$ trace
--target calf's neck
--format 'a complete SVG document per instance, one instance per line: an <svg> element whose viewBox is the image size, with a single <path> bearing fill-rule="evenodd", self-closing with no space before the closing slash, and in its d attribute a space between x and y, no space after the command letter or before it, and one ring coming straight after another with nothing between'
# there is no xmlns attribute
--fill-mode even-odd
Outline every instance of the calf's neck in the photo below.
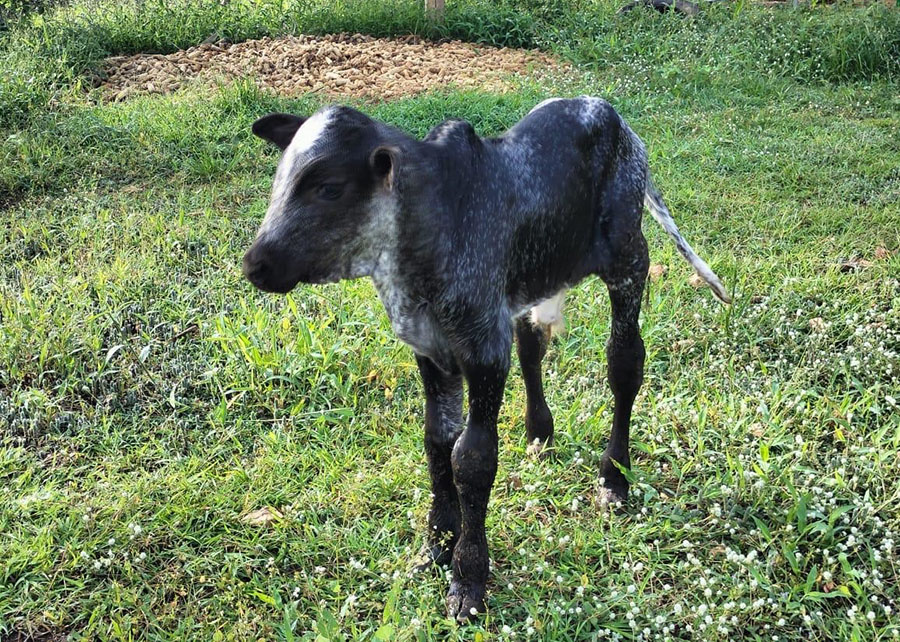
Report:
<svg viewBox="0 0 900 642"><path fill-rule="evenodd" d="M561 324L564 292L590 274L601 277L611 300L611 332L606 349L608 378L615 402L612 429L599 472L609 501L625 500L629 485L619 467L628 468L629 417L643 377L644 349L637 322L650 259L640 223L644 204L717 297L727 303L728 295L718 278L682 237L649 175L645 145L605 100L588 97L546 100L498 138L481 138L465 121L451 120L438 125L421 141L348 107L330 105L307 118L273 113L254 122L253 132L282 149L267 213L242 265L247 279L264 291L287 292L297 285L371 276L396 335L414 350L425 392L425 446L432 486L427 555L431 562L452 565L452 579L447 599L448 614L461 620L483 610L489 569L485 514L497 467L497 420L515 337L527 395L525 425L529 451L538 453L553 442L553 421L542 390L541 365L552 327ZM463 381L468 383L469 414L462 419Z"/></svg>

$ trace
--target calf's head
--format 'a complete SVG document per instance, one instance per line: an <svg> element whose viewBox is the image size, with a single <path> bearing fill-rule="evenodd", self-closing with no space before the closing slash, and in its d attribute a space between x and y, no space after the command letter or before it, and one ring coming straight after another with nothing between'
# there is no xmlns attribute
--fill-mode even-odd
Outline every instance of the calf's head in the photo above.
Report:
<svg viewBox="0 0 900 642"><path fill-rule="evenodd" d="M386 142L382 126L356 110L334 106L324 108L308 118L276 113L261 118L253 124L253 133L279 147L283 153L276 171L268 210L252 245L243 257L243 272L252 283L264 291L289 292L298 282L323 283L370 274L381 250L393 215L396 199L394 179L399 153L398 148Z"/></svg>

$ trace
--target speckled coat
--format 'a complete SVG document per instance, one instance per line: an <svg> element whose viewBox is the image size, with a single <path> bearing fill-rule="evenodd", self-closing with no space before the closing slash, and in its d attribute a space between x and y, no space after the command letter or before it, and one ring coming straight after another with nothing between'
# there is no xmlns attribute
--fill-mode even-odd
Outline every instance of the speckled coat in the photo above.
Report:
<svg viewBox="0 0 900 642"><path fill-rule="evenodd" d="M327 107L307 119L284 114L272 114L254 123L254 132L285 150L276 173L268 214L244 260L245 276L263 290L286 292L298 284L371 276L397 336L414 350L425 390L425 443L433 494L425 562L451 563L453 572L448 597L449 614L462 620L484 610L489 561L484 523L490 491L497 470L497 420L515 336L527 394L526 431L530 452L538 453L552 444L553 420L543 394L540 365L552 327L561 325L563 292L591 274L602 278L611 299L611 335L607 344L608 377L615 400L613 427L599 473L609 500L624 500L629 486L619 467L629 467L628 443L631 408L642 381L644 350L637 320L650 259L640 225L644 203L672 237L680 251L723 301L728 295L716 276L683 239L649 176L644 144L605 100L591 97L546 100L499 138L483 139L464 121L450 120L434 128L422 142L348 107ZM468 383L469 416L462 418L463 379Z"/></svg>

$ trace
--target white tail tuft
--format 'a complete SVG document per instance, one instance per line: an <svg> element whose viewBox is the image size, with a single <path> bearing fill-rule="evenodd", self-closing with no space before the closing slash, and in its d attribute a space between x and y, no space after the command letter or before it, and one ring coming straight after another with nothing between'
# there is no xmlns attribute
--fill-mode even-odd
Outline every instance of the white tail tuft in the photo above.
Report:
<svg viewBox="0 0 900 642"><path fill-rule="evenodd" d="M697 255L686 240L682 237L672 216L659 193L650 178L648 172L647 183L645 190L644 203L654 218L665 230L673 240L678 250L686 260L690 263L697 273L710 287L714 295L725 304L731 303L731 299L717 275L711 269L706 262Z"/></svg>

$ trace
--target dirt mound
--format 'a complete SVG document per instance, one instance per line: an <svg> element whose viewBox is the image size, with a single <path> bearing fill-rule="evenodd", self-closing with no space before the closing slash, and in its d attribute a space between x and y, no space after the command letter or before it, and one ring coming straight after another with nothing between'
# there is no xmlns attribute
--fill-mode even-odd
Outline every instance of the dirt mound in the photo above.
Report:
<svg viewBox="0 0 900 642"><path fill-rule="evenodd" d="M411 37L400 39L380 39L367 36L347 34L323 37L303 36L254 40L233 44L228 43L204 44L167 55L149 54L110 57L104 62L101 85L108 100L122 100L141 93L168 93L194 82L211 85L217 82L250 77L259 85L289 95L311 92L374 99L391 99L449 85L498 92L509 88L510 75L561 66L553 57L535 51L479 46L457 41L434 43Z"/></svg>

